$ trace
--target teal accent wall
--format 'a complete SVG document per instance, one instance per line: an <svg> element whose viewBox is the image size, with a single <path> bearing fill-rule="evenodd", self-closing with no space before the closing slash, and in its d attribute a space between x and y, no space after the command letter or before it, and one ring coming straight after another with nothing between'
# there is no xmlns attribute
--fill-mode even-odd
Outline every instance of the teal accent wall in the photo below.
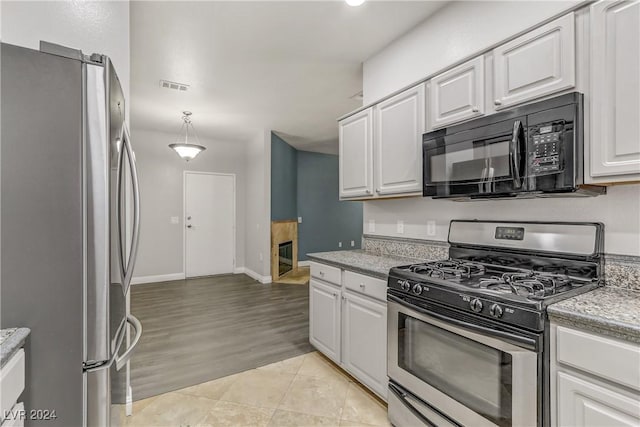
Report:
<svg viewBox="0 0 640 427"><path fill-rule="evenodd" d="M288 220L297 218L297 150L292 147L272 132L271 137L271 220Z"/></svg>
<svg viewBox="0 0 640 427"><path fill-rule="evenodd" d="M298 257L300 261L307 260L306 254L316 252L357 249L361 248L361 241L363 226L363 202L347 201L339 201L339 183L338 156L326 154L296 150L272 132L271 169L271 220L295 219L302 216L302 223L298 224Z"/></svg>
<svg viewBox="0 0 640 427"><path fill-rule="evenodd" d="M302 217L303 221L298 227L299 249L299 260L307 260L306 254L315 252L357 249L361 248L361 241L363 226L363 202L349 201L339 201L339 175L338 156L311 152L297 151L297 204L298 216ZM350 241L354 241L355 246L351 248ZM342 248L337 245L341 240Z"/></svg>

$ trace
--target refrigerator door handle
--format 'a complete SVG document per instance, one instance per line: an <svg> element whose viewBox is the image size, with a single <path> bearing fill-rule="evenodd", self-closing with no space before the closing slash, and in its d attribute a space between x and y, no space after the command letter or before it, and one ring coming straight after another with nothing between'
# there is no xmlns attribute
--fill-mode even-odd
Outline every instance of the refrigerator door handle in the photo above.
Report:
<svg viewBox="0 0 640 427"><path fill-rule="evenodd" d="M114 339L114 350L110 359L102 361L94 361L84 362L83 367L84 372L93 372L101 370L110 368L116 360L117 356L126 336L126 328L127 322L123 321L118 329L116 336Z"/></svg>
<svg viewBox="0 0 640 427"><path fill-rule="evenodd" d="M127 362L131 358L132 354L140 339L142 334L142 326L139 320L133 315L129 314L126 319L129 324L135 329L135 335L129 347L122 355L115 358L116 370L120 370Z"/></svg>
<svg viewBox="0 0 640 427"><path fill-rule="evenodd" d="M137 257L140 227L140 205L139 182L134 155L130 140L130 135L125 123L123 122L120 139L122 146L119 154L117 178L117 184L118 193L116 203L117 218L118 226L118 242L122 268L122 284L124 296L128 293ZM132 179L133 203L133 228L130 255L129 253L129 259L125 262L125 250L123 238L122 201L126 194L123 194L123 171L124 153L125 149L127 153L127 157Z"/></svg>

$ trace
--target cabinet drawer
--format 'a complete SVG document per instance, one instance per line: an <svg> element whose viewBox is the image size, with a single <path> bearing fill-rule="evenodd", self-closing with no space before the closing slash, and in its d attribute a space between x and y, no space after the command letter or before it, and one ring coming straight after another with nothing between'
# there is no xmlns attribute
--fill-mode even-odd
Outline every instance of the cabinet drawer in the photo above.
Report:
<svg viewBox="0 0 640 427"><path fill-rule="evenodd" d="M360 274L348 271L344 271L343 279L346 288L356 292L364 294L382 301L386 301L387 282L383 280Z"/></svg>
<svg viewBox="0 0 640 427"><path fill-rule="evenodd" d="M600 377L631 388L635 390L640 390L640 371L638 367L640 363L640 346L633 344L611 339L588 333L558 326L556 338L557 346L557 362L574 367Z"/></svg>
<svg viewBox="0 0 640 427"><path fill-rule="evenodd" d="M339 268L318 263L314 262L310 262L311 276L327 282L332 283L339 286L341 285L341 271Z"/></svg>
<svg viewBox="0 0 640 427"><path fill-rule="evenodd" d="M13 407L25 386L25 361L24 350L20 349L6 364L0 371L0 420Z"/></svg>

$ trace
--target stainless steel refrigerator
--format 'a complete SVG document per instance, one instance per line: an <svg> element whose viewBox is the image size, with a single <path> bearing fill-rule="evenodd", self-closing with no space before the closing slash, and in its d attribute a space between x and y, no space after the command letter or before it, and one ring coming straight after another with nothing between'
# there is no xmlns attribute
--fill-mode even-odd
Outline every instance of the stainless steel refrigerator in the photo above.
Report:
<svg viewBox="0 0 640 427"><path fill-rule="evenodd" d="M125 121L126 104L120 82L109 58L100 54L85 55L80 51L42 42L39 51L1 43L0 81L1 249L0 319L2 327L29 327L32 331L26 347L26 387L22 397L27 409L55 411L56 418L47 420L25 419L26 426L98 426L119 425L128 395L126 375L127 363L142 333L140 322L128 312L127 301L137 251L140 226L139 193L134 153Z"/></svg>

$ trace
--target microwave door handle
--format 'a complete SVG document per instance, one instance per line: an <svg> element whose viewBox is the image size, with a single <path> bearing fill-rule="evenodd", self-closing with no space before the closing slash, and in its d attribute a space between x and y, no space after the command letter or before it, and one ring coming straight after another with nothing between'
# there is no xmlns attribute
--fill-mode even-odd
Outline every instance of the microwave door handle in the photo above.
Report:
<svg viewBox="0 0 640 427"><path fill-rule="evenodd" d="M514 189L520 189L522 185L520 170L520 158L521 154L520 149L520 136L522 132L522 123L520 120L516 120L514 123L512 135L509 148L509 157L511 169L513 180Z"/></svg>

